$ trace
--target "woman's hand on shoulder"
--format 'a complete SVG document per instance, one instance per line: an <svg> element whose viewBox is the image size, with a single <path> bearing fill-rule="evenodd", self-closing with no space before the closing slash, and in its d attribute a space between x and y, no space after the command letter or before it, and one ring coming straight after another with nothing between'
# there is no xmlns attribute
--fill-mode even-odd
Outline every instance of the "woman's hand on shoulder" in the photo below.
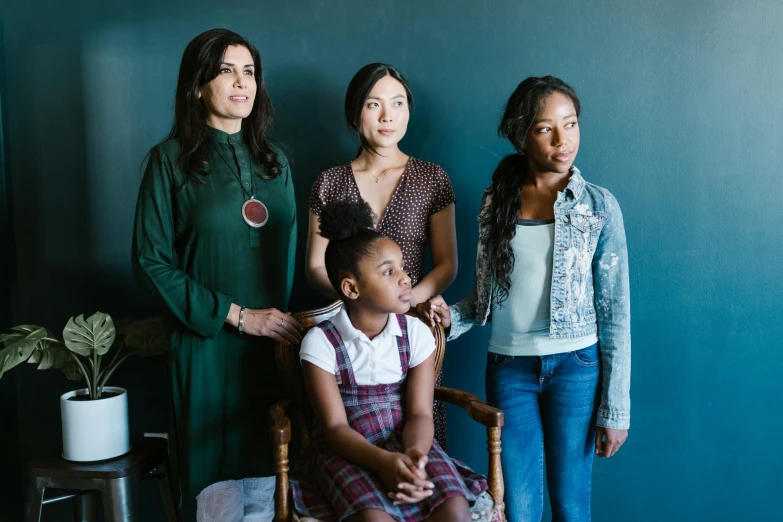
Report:
<svg viewBox="0 0 783 522"><path fill-rule="evenodd" d="M417 312L428 320L430 326L434 326L436 322L442 324L444 328L448 328L451 324L450 311L448 306L442 296L436 295L416 306Z"/></svg>
<svg viewBox="0 0 783 522"><path fill-rule="evenodd" d="M628 429L612 429L599 426L596 429L596 438L595 442L596 450L596 455L603 458L608 458L614 455L624 443L628 436Z"/></svg>
<svg viewBox="0 0 783 522"><path fill-rule="evenodd" d="M423 467L419 467L419 459L415 460L405 453L387 452L382 459L377 471L383 483L389 491L388 496L395 504L410 503L416 503L432 495L434 487L433 483L427 480Z"/></svg>
<svg viewBox="0 0 783 522"><path fill-rule="evenodd" d="M268 309L245 309L243 316L243 324L242 333L249 335L267 337L286 345L301 343L303 329L299 322L288 313L284 313L274 308ZM236 327L239 327L239 312L234 310L233 304L226 321Z"/></svg>

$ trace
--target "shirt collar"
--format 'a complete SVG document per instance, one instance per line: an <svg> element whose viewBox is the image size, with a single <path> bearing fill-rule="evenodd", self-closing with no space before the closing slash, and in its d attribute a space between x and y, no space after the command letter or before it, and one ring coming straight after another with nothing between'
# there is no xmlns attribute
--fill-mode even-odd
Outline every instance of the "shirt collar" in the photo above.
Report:
<svg viewBox="0 0 783 522"><path fill-rule="evenodd" d="M331 320L341 337L344 343L351 341L359 337L369 340L365 334L353 326L344 305L340 310ZM376 338L387 336L393 336L402 337L402 332L400 326L394 314L390 314L386 325Z"/></svg>
<svg viewBox="0 0 783 522"><path fill-rule="evenodd" d="M571 176L565 190L570 191L574 199L578 199L582 192L586 183L581 174L580 170L577 167L573 166L571 168Z"/></svg>
<svg viewBox="0 0 783 522"><path fill-rule="evenodd" d="M224 144L237 144L242 142L243 138L243 133L241 128L239 132L233 134L229 134L225 132L215 128L207 125L208 134L214 142Z"/></svg>

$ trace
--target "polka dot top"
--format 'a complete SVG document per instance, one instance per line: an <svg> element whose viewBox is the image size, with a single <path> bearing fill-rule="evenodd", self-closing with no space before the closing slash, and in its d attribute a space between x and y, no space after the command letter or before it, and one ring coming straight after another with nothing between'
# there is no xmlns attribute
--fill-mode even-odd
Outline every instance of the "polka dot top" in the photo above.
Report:
<svg viewBox="0 0 783 522"><path fill-rule="evenodd" d="M413 286L420 280L423 274L424 254L429 235L429 217L456 201L451 182L445 171L438 165L417 159L411 157L401 177L378 227L378 231L397 242L401 248L408 272ZM361 197L350 163L332 168L321 173L312 186L309 201L309 210L319 216L326 203L343 200L359 201Z"/></svg>

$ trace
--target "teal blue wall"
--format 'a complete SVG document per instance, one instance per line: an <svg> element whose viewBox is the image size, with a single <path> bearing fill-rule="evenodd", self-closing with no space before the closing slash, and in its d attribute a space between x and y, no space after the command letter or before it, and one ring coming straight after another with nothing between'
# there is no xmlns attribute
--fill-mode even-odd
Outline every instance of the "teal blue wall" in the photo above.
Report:
<svg viewBox="0 0 783 522"><path fill-rule="evenodd" d="M6 111L4 34L2 22L0 20L0 245L4 245L7 254L0 257L0 327L3 331L12 325L11 285L15 272L15 264L9 204L9 186L4 142L7 134L4 117ZM16 448L19 435L18 424L18 399L17 376L8 374L5 379L0 380L0 442L0 467L3 471L0 475L0 490L6 493L8 498L21 497L23 490L21 479L21 463ZM0 502L0 520L10 520L19 519L22 515L19 502Z"/></svg>
<svg viewBox="0 0 783 522"><path fill-rule="evenodd" d="M598 521L783 520L780 493L783 372L782 178L779 173L783 130L783 34L781 1L491 1L296 1L227 3L207 2L92 2L62 6L43 1L30 8L3 4L7 98L6 129L16 239L15 321L38 321L60 328L69 315L101 309L117 316L148 311L151 304L132 283L129 264L130 232L142 157L169 129L178 63L184 46L196 34L211 27L228 27L248 37L260 48L278 118L273 134L289 148L295 171L302 243L309 185L320 170L347 160L355 149L341 118L342 95L353 72L371 60L394 63L409 79L418 103L402 148L408 153L441 164L451 176L457 193L460 274L445 296L452 302L471 287L479 196L500 156L510 150L494 133L503 103L521 78L552 73L571 83L583 97L582 144L577 163L587 179L611 189L624 209L630 253L633 323L633 421L629 441L615 459L597 462L594 477L594 515ZM25 457L59 440L56 395L72 386L62 378L20 370L20 454ZM166 430L165 372L140 360L126 366L116 380L131 389L132 428L135 432ZM488 328L468 334L448 347L447 383L483 395L483 367ZM485 470L483 433L452 411L450 427L453 454ZM294 307L318 303L305 288L300 260Z"/></svg>

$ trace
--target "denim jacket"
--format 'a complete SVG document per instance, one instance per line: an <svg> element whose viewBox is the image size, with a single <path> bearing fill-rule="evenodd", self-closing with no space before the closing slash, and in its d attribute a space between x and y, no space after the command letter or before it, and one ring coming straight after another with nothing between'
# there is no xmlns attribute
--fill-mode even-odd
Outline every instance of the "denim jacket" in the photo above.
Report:
<svg viewBox="0 0 783 522"><path fill-rule="evenodd" d="M572 175L565 190L559 193L554 207L555 221L555 244L551 293L550 339L577 338L598 332L602 369L602 387L597 426L615 429L627 429L630 424L630 303L627 249L622 215L616 199L604 188L585 182L577 168L572 166ZM457 338L473 326L486 324L493 306L494 278L486 251L489 232L490 192L488 188L484 193L479 217L479 238L476 269L476 281L472 289L460 302L450 307L451 327L448 340Z"/></svg>

